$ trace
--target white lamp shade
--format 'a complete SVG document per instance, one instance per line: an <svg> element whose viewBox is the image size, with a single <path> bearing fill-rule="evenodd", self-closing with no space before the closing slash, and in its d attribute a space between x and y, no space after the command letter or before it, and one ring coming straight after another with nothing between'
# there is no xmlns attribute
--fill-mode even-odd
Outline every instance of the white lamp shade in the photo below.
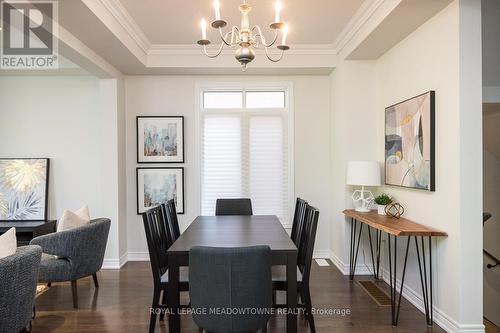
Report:
<svg viewBox="0 0 500 333"><path fill-rule="evenodd" d="M348 163L347 172L347 184L357 186L381 186L381 171L380 166L378 162L370 161L352 161Z"/></svg>

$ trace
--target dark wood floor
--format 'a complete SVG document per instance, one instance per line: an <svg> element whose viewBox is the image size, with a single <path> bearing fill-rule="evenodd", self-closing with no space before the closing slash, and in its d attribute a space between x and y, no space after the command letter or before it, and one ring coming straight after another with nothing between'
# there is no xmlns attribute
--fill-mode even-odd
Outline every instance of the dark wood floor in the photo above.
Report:
<svg viewBox="0 0 500 333"><path fill-rule="evenodd" d="M80 280L78 286L80 305L79 310L72 310L71 285L64 283L54 283L51 288L37 299L37 315L33 327L33 333L62 332L126 332L135 333L148 331L149 312L152 296L152 281L149 262L133 262L127 264L121 271L105 270L98 273L100 288L96 291L90 278ZM333 266L327 267L320 267L315 264L312 273L312 297L314 305L317 309L350 309L351 314L347 316L315 316L317 332L375 332L445 332L436 325L432 328L426 327L424 314L419 311L406 301L402 302L399 327L392 327L390 323L390 307L379 307L357 283L353 283ZM277 316L270 321L270 332L284 332L285 317ZM182 332L199 333L190 316L183 316L181 320ZM309 332L308 327L301 316L299 323L299 332ZM156 332L168 332L168 323L158 323ZM186 302L186 296L182 296L181 301Z"/></svg>

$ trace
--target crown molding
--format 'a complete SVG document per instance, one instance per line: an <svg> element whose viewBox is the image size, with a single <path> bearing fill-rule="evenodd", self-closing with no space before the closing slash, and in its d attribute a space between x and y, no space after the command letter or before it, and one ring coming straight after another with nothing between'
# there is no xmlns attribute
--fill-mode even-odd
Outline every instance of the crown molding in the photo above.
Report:
<svg viewBox="0 0 500 333"><path fill-rule="evenodd" d="M83 0L94 13L136 58L147 68L175 68L181 66L188 68L194 63L201 64L208 66L225 67L229 59L233 59L234 53L234 48L228 48L222 51L222 59L217 62L207 63L201 48L193 40L193 44L154 44L150 41L137 23L119 0ZM291 49L285 53L285 61L278 66L287 66L291 68L299 67L304 68L333 68L337 59L337 52L333 44L299 44L291 45ZM271 48L268 54L275 56L280 54L280 50ZM266 54L263 49L257 49L256 54L261 55ZM267 67L267 64L258 62L261 67Z"/></svg>
<svg viewBox="0 0 500 333"><path fill-rule="evenodd" d="M132 17L124 6L117 0L99 0L104 6L113 16L117 21L125 30L138 46L143 50L146 56L151 46L151 43L147 37L137 23Z"/></svg>
<svg viewBox="0 0 500 333"><path fill-rule="evenodd" d="M125 30L146 55L168 55L197 54L201 51L199 45L191 44L152 44L140 27L130 14L127 9L123 6L119 0L99 0L104 6ZM291 46L291 50L287 51L286 54L305 55L336 55L337 53L333 44L297 44ZM229 49L221 53L233 54L233 51ZM270 50L270 54L279 54L278 50ZM264 52L261 50L257 50L257 55Z"/></svg>
<svg viewBox="0 0 500 333"><path fill-rule="evenodd" d="M342 31L334 42L333 47L338 55L346 47L356 34L361 28L370 18L381 5L385 0L365 0L361 6L351 19L346 26Z"/></svg>
<svg viewBox="0 0 500 333"><path fill-rule="evenodd" d="M200 46L192 44L152 44L148 51L148 55L195 55L202 54L202 49ZM284 54L292 55L335 55L337 54L332 44L296 44L289 46L292 48ZM222 51L221 54L234 54L234 48L227 48ZM281 52L276 49L270 49L268 54L278 54ZM265 53L263 49L257 49L256 54L263 54ZM218 47L214 46L213 48L214 52ZM209 52L213 49L210 47Z"/></svg>

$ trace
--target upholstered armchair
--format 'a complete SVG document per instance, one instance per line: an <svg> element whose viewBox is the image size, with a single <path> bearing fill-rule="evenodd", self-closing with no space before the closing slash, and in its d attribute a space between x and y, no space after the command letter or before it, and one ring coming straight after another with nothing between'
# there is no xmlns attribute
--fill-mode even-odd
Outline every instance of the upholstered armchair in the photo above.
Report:
<svg viewBox="0 0 500 333"><path fill-rule="evenodd" d="M26 329L32 318L36 289L37 280L42 252L40 246L26 246L17 248L16 254L0 259L0 333L7 333L20 332Z"/></svg>
<svg viewBox="0 0 500 333"><path fill-rule="evenodd" d="M78 279L92 275L94 280L95 287L98 288L98 282L96 273L101 269L103 261L111 222L109 219L102 218L93 220L87 225L80 227L37 237L32 240L29 244L41 246L43 252L38 280L40 282L46 283L71 281L72 286L73 300L74 308L78 308L77 283Z"/></svg>

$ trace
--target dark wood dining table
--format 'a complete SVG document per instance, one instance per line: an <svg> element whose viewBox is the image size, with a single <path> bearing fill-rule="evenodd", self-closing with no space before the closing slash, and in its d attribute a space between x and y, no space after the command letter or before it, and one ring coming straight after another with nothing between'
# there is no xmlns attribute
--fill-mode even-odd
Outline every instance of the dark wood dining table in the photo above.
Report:
<svg viewBox="0 0 500 333"><path fill-rule="evenodd" d="M241 247L261 245L266 245L271 248L273 265L286 265L287 277L287 332L297 332L297 256L298 250L276 216L199 216L194 221L174 243L167 251L169 268L168 272L169 278L167 297L167 306L169 310L169 332L180 332L180 297L178 284L179 280L179 266L189 266L189 252L192 247L197 246L222 247Z"/></svg>

